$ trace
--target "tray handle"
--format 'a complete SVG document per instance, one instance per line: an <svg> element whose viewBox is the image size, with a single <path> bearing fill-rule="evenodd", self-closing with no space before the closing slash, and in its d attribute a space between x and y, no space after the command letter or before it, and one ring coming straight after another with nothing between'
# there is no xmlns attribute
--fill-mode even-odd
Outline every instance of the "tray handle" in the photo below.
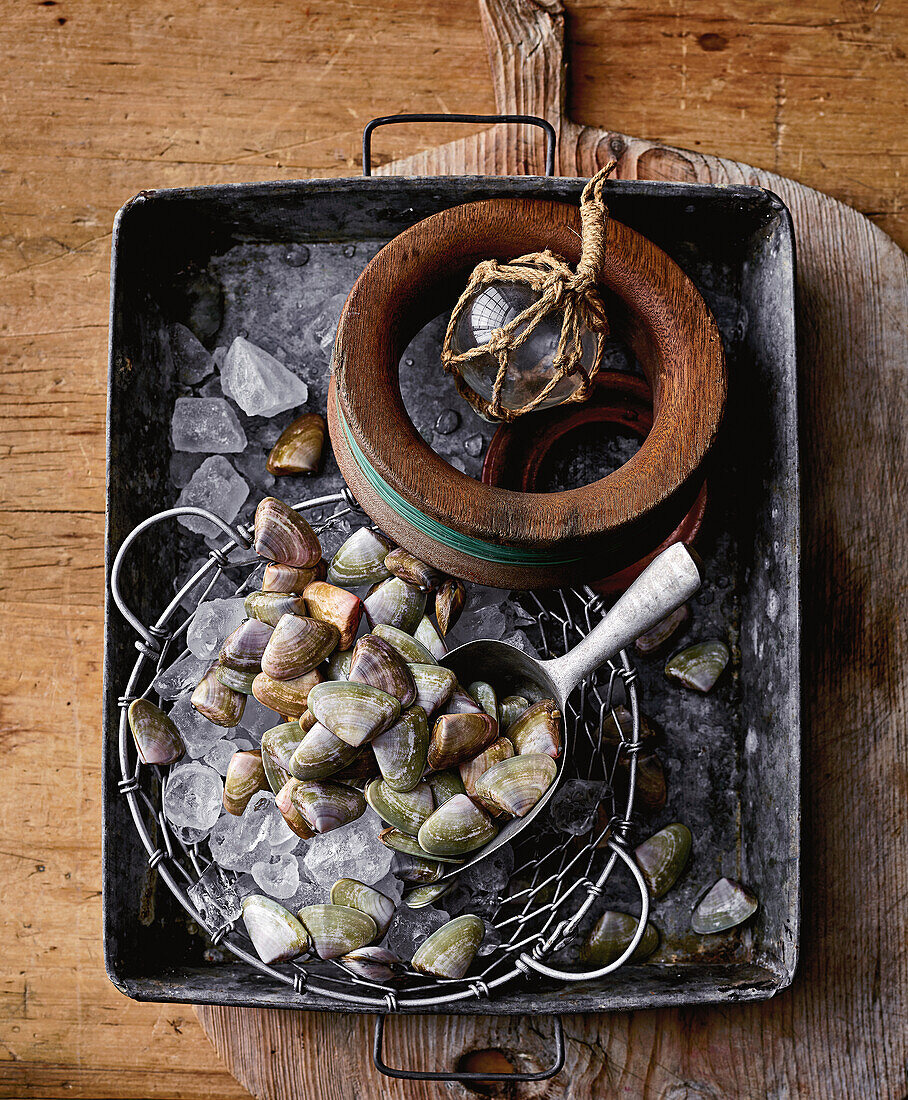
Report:
<svg viewBox="0 0 908 1100"><path fill-rule="evenodd" d="M555 1049L554 1060L551 1065L536 1073L452 1072L435 1072L400 1069L388 1066L383 1059L383 1040L386 1015L377 1016L375 1027L373 1046L373 1061L376 1068L384 1075L398 1079L453 1082L478 1081L533 1082L548 1080L562 1071L565 1061L565 1045L563 1021L560 1016L554 1016L554 1033Z"/></svg>
<svg viewBox="0 0 908 1100"><path fill-rule="evenodd" d="M545 175L552 178L555 174L555 159L556 131L550 122L538 116L518 114L497 114L487 115L452 113L415 113L379 117L368 122L363 131L362 154L363 176L368 177L372 176L371 153L371 144L372 134L379 126L415 122L456 122L493 124L502 123L526 124L539 127L545 132L546 158Z"/></svg>

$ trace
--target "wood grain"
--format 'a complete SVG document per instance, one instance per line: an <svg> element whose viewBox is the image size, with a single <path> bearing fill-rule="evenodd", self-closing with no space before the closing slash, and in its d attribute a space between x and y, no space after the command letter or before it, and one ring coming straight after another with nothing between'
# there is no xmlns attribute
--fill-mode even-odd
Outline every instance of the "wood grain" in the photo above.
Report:
<svg viewBox="0 0 908 1100"><path fill-rule="evenodd" d="M508 564L478 559L420 531L371 493L370 514L394 539L444 572L497 587L541 587L589 581L590 569L623 568L651 548L652 523L670 531L690 506L702 481L702 467L715 440L724 410L726 391L725 361L719 332L696 287L661 249L618 221L608 220L601 283L610 294L609 316L613 328L635 352L654 391L658 425L631 460L610 475L587 486L556 493L520 493L472 479L436 455L418 433L405 411L398 383L398 364L408 342L421 327L451 304L479 258L510 259L549 248L575 266L579 258L580 210L565 203L525 199L490 199L439 212L401 233L368 264L352 289L338 328L329 415L334 450L342 473L355 494L366 488L365 478L338 425L334 398L350 433L371 468L395 492L432 521L474 539L556 556L567 551L583 556L579 564Z"/></svg>
<svg viewBox="0 0 908 1100"><path fill-rule="evenodd" d="M140 1004L123 999L104 976L100 950L99 718L109 231L115 210L142 188L357 173L361 126L375 114L424 110L492 111L495 107L474 0L354 0L287 5L268 0L148 0L142 5L1 0L0 338L2 663L0 669L0 856L5 918L0 923L0 1095L18 1097L238 1098L247 1095L215 1055L193 1013L180 1006ZM823 370L805 380L805 460L811 469L808 540L808 828L810 846L805 957L800 983L775 1006L569 1021L571 1068L581 1094L667 1097L904 1096L905 955L896 930L907 883L898 832L905 818L904 638L892 598L901 582L900 510L888 502L903 479L904 457L893 445L903 413L901 349L870 344L829 391ZM766 165L852 203L904 244L908 239L904 199L906 30L903 8L886 0L807 0L794 6L763 0L676 0L576 0L567 29L576 76L568 90L572 117ZM298 1096L421 1096L415 1087L378 1084L366 1069L367 1021L293 1015L290 1029L236 1032L233 1014L205 1013L206 1024L261 1096L296 1084ZM389 1057L411 1065L492 1042L546 1054L545 1024L410 1021L389 1028ZM384 131L375 149L379 160L398 159L449 134L429 125ZM846 281L863 289L871 278L832 250L825 271L803 294L821 303ZM872 250L880 239L867 228L860 232Z"/></svg>
<svg viewBox="0 0 908 1100"><path fill-rule="evenodd" d="M778 193L793 212L799 247L799 334L804 494L804 639L805 893L802 964L794 988L773 1002L730 1010L667 1011L568 1020L568 1069L540 1095L583 1098L611 1093L650 1097L903 1096L908 1033L888 1023L904 1019L906 1006L906 946L895 917L908 884L908 862L900 839L906 771L906 627L894 612L894 593L905 589L906 559L891 503L895 488L885 472L882 491L870 492L860 472L873 455L883 471L906 471L906 443L902 427L908 296L907 259L894 243L852 209L781 177L743 165L575 124L563 114L566 97L561 8L554 0L483 0L482 8L499 111L543 114L559 129L559 171L588 177L611 156L619 157L619 177L760 184ZM540 145L500 127L387 167L404 174L540 171ZM264 1026L311 1030L293 1020L257 1020L235 1010L200 1009L201 1018L240 1077L256 1095L281 1097L272 1060L256 1057L256 1031ZM446 1051L449 1068L473 1045L515 1047L497 1021L479 1035L453 1020L429 1030L424 1020L398 1020L407 1065L426 1066L426 1051ZM869 742L869 756L842 767L842 750L858 728ZM533 1056L538 1029L536 1022L522 1021L515 1048ZM409 1086L407 1096L441 1097L441 1086ZM881 646L879 666L866 663L875 644ZM357 1095L353 1081L338 1096ZM879 873L867 880L867 858ZM395 1082L384 1092L404 1095Z"/></svg>

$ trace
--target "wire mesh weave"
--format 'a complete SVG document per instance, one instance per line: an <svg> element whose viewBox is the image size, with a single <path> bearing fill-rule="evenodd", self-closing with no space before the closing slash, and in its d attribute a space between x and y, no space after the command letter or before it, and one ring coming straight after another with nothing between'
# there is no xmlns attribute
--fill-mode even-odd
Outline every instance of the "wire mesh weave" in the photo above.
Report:
<svg viewBox="0 0 908 1100"><path fill-rule="evenodd" d="M310 958L279 965L265 965L254 953L241 921L214 925L186 893L212 863L203 841L171 825L160 807L169 769L139 762L125 716L131 700L152 694L154 677L189 652L180 643L196 611L179 615L189 592L196 607L205 600L225 570L260 561L250 550L251 529L231 527L217 516L198 508L176 508L154 515L134 529L121 546L111 573L111 590L115 603L140 637L136 644L139 656L120 699L119 754L121 777L118 788L127 800L149 862L187 912L221 948L304 996L308 988L342 1004L387 1011L427 1008L490 995L497 988L532 972L562 981L590 980L616 970L633 954L645 930L650 905L646 885L626 846L633 805L640 729L636 673L625 652L604 665L569 698L564 717L574 747L565 775L602 783L598 817L582 837L556 831L547 812L513 839L514 867L490 922L500 943L475 961L468 976L461 980L431 979L412 970L392 984L375 983L349 973L341 964ZM210 520L231 541L211 552L207 562L182 586L154 624L145 627L131 611L120 590L123 561L131 544L151 527L186 514ZM585 974L552 966L551 955L567 945L620 862L630 872L640 893L641 906L636 933L621 956L609 965ZM542 659L557 656L576 645L601 617L602 601L590 588L572 589L543 594L525 593L519 600L532 619L533 640ZM360 510L347 490L297 504L320 535ZM619 722L614 707L623 702L632 716L630 731ZM622 784L619 798L617 774L622 763ZM610 721L614 725L608 739L602 733ZM251 589L245 580L236 594Z"/></svg>

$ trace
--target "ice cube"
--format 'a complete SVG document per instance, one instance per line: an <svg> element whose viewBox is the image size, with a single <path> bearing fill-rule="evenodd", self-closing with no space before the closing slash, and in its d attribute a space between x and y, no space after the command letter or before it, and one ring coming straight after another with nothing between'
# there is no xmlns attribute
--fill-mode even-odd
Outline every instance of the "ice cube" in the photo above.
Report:
<svg viewBox="0 0 908 1100"><path fill-rule="evenodd" d="M177 370L178 380L185 385L196 385L210 375L216 367L212 358L191 330L178 323L172 326L170 344L173 357Z"/></svg>
<svg viewBox="0 0 908 1100"><path fill-rule="evenodd" d="M598 805L607 794L609 789L607 782L578 779L566 779L553 797L549 809L549 815L552 825L560 831L575 835L584 835L596 822Z"/></svg>
<svg viewBox="0 0 908 1100"><path fill-rule="evenodd" d="M240 917L242 908L235 875L225 872L218 864L211 863L196 882L187 888L187 892L209 932L213 935Z"/></svg>
<svg viewBox="0 0 908 1100"><path fill-rule="evenodd" d="M224 737L224 728L215 724L204 717L191 706L191 691L178 697L168 715L176 725L184 743L188 756L192 758L201 758Z"/></svg>
<svg viewBox="0 0 908 1100"><path fill-rule="evenodd" d="M389 873L393 852L379 840L378 833L383 826L380 817L369 807L360 818L350 824L315 837L310 843L306 859L306 868L309 877L318 884L330 886L339 878L351 877L370 886Z"/></svg>
<svg viewBox="0 0 908 1100"><path fill-rule="evenodd" d="M310 326L310 336L326 356L330 359L332 352L340 316L347 298L346 294L341 292L328 299L321 311L317 314Z"/></svg>
<svg viewBox="0 0 908 1100"><path fill-rule="evenodd" d="M418 947L433 933L449 921L449 914L445 911L430 906L412 910L405 905L397 910L389 928L385 941L385 946L403 960L410 963Z"/></svg>
<svg viewBox="0 0 908 1100"><path fill-rule="evenodd" d="M501 639L507 629L507 623L504 615L500 607L494 604L489 604L464 614L461 621L457 625L457 634L466 640L481 639Z"/></svg>
<svg viewBox="0 0 908 1100"><path fill-rule="evenodd" d="M171 701L176 699L186 691L192 691L205 675L211 664L211 660L201 660L191 652L182 656L160 672L153 681L153 688L163 700Z"/></svg>
<svg viewBox="0 0 908 1100"><path fill-rule="evenodd" d="M265 895L282 901L292 897L299 891L300 881L299 865L294 855L277 855L268 860L256 862L252 865L251 874Z"/></svg>
<svg viewBox="0 0 908 1100"><path fill-rule="evenodd" d="M231 739L227 738L221 738L211 746L204 756L203 761L208 766L214 768L221 776L226 776L229 764L235 752L251 749L253 746L251 742L244 738Z"/></svg>
<svg viewBox="0 0 908 1100"><path fill-rule="evenodd" d="M457 877L458 884L475 893L500 894L506 888L514 868L514 853L510 844L504 844L488 856L461 872Z"/></svg>
<svg viewBox="0 0 908 1100"><path fill-rule="evenodd" d="M318 885L301 878L297 891L289 898L283 900L282 902L287 909L295 914L301 909L309 905L327 903L329 899L329 889Z"/></svg>
<svg viewBox="0 0 908 1100"><path fill-rule="evenodd" d="M221 382L224 393L233 400L249 415L273 416L305 403L308 397L308 389L305 383L270 354L239 335L229 348L221 369Z"/></svg>
<svg viewBox="0 0 908 1100"><path fill-rule="evenodd" d="M374 888L397 904L405 891L405 884L395 874L389 873L373 884ZM406 890L413 889L408 884Z"/></svg>
<svg viewBox="0 0 908 1100"><path fill-rule="evenodd" d="M501 637L501 640L511 645L525 653L531 656L536 656L537 652L533 644L525 632L521 629L518 629Z"/></svg>
<svg viewBox="0 0 908 1100"><path fill-rule="evenodd" d="M236 595L236 583L223 572L209 567L205 574L188 591L181 600L181 605L189 612L195 611L203 597L207 600L231 598ZM174 592L179 591L198 571L201 566L211 561L206 557L197 557L192 559L184 572L174 582Z"/></svg>
<svg viewBox="0 0 908 1100"><path fill-rule="evenodd" d="M221 813L223 794L223 781L215 770L200 763L188 763L173 768L168 776L162 799L162 805L165 816L175 825L199 829L210 829L217 821Z"/></svg>
<svg viewBox="0 0 908 1100"><path fill-rule="evenodd" d="M224 640L240 626L247 616L243 599L236 597L211 600L201 604L187 630L187 644L197 658L210 661L215 658Z"/></svg>
<svg viewBox="0 0 908 1100"><path fill-rule="evenodd" d="M177 451L214 454L219 453L240 453L244 451L247 441L245 433L234 411L223 397L178 397L175 403L171 424L171 434L174 447Z"/></svg>
<svg viewBox="0 0 908 1100"><path fill-rule="evenodd" d="M220 455L214 455L203 462L179 495L177 505L203 508L213 512L228 524L234 520L249 492L247 483L234 469L226 458ZM202 535L220 535L219 528L199 516L180 516L178 522L189 530Z"/></svg>
<svg viewBox="0 0 908 1100"><path fill-rule="evenodd" d="M171 480L177 488L182 489L187 485L198 468L204 460L204 456L176 450L171 456L169 464L169 472Z"/></svg>
<svg viewBox="0 0 908 1100"><path fill-rule="evenodd" d="M209 845L213 859L226 868L238 871L250 871L254 863L269 860L273 853L272 840L288 833L298 841L283 821L274 803L274 796L269 792L259 792L252 797L242 816L224 814L214 826L209 837Z"/></svg>
<svg viewBox="0 0 908 1100"><path fill-rule="evenodd" d="M484 936L477 953L480 957L490 955L501 945L502 941L501 935L495 927L488 921L484 921L485 929Z"/></svg>
<svg viewBox="0 0 908 1100"><path fill-rule="evenodd" d="M271 709L264 706L253 696L248 696L245 708L238 728L246 734L258 745L261 741L262 735L268 730L281 723L281 716Z"/></svg>

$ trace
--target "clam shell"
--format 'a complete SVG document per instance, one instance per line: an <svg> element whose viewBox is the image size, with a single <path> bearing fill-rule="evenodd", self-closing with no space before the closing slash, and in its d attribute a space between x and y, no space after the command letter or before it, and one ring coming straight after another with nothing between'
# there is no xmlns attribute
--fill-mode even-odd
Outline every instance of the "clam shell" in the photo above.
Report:
<svg viewBox="0 0 908 1100"><path fill-rule="evenodd" d="M196 687L191 697L191 705L207 719L218 725L229 728L235 727L241 720L246 705L246 696L222 684L216 676L216 666L213 666Z"/></svg>
<svg viewBox="0 0 908 1100"><path fill-rule="evenodd" d="M728 647L721 640L712 640L697 643L677 653L666 662L665 673L668 678L687 687L704 694L710 691L724 670L730 658Z"/></svg>
<svg viewBox="0 0 908 1100"><path fill-rule="evenodd" d="M464 859L449 857L431 856L420 846L416 838L397 828L391 827L380 831L379 838L382 843L396 852L408 855L422 860L440 863L457 864L463 863Z"/></svg>
<svg viewBox="0 0 908 1100"><path fill-rule="evenodd" d="M403 896L402 901L408 908L417 909L428 906L448 892L452 888L453 882L440 882L416 887Z"/></svg>
<svg viewBox="0 0 908 1100"><path fill-rule="evenodd" d="M338 649L346 650L352 647L358 631L363 611L363 603L355 594L339 587L317 579L307 586L303 594L310 617L335 626L339 634Z"/></svg>
<svg viewBox="0 0 908 1100"><path fill-rule="evenodd" d="M489 801L514 817L524 817L542 797L554 781L558 766L551 757L544 753L519 755L505 759L495 764L482 775L476 783L476 795L484 801Z"/></svg>
<svg viewBox="0 0 908 1100"><path fill-rule="evenodd" d="M508 695L501 700L499 706L499 724L501 733L505 733L513 722L529 707L529 702L525 697L514 695Z"/></svg>
<svg viewBox="0 0 908 1100"><path fill-rule="evenodd" d="M337 961L356 976L365 980L381 984L394 981L402 977L407 972L407 965L391 952L384 948L373 946L365 946L342 957Z"/></svg>
<svg viewBox="0 0 908 1100"><path fill-rule="evenodd" d="M253 894L246 897L242 904L244 924L257 953L264 963L269 964L291 960L306 952L310 945L309 937L303 925L285 908L268 897Z"/></svg>
<svg viewBox="0 0 908 1100"><path fill-rule="evenodd" d="M258 555L268 560L299 568L314 567L321 558L321 547L317 537L309 524L299 513L276 498L267 496L257 505L254 523L254 549Z"/></svg>
<svg viewBox="0 0 908 1100"><path fill-rule="evenodd" d="M261 663L262 671L275 680L294 680L314 670L336 647L339 635L336 626L312 618L287 614L282 617L275 628L262 656Z"/></svg>
<svg viewBox="0 0 908 1100"><path fill-rule="evenodd" d="M302 596L290 593L271 591L258 591L247 594L244 600L244 607L247 615L271 626L276 627L281 618L287 614L302 616L306 614L305 602Z"/></svg>
<svg viewBox="0 0 908 1100"><path fill-rule="evenodd" d="M638 754L637 761L635 792L635 808L650 812L654 812L663 808L667 800L667 785L664 767L658 755L651 753L646 755ZM619 761L625 771L629 770L629 759L622 755Z"/></svg>
<svg viewBox="0 0 908 1100"><path fill-rule="evenodd" d="M252 693L252 687L257 671L241 672L219 664L215 665L214 672L216 677L220 683L231 690L247 696Z"/></svg>
<svg viewBox="0 0 908 1100"><path fill-rule="evenodd" d="M290 423L281 434L268 456L265 466L270 474L277 476L317 473L320 465L325 441L326 427L324 418L316 413L305 413Z"/></svg>
<svg viewBox="0 0 908 1100"><path fill-rule="evenodd" d="M428 766L434 770L442 770L472 759L490 745L497 738L497 722L482 710L478 713L447 713L440 716L434 724L427 759Z"/></svg>
<svg viewBox="0 0 908 1100"><path fill-rule="evenodd" d="M366 803L361 792L352 787L334 781L301 781L291 778L274 800L292 829L293 825L285 812L288 801L312 830L317 833L325 833L358 819L365 811Z"/></svg>
<svg viewBox="0 0 908 1100"><path fill-rule="evenodd" d="M325 669L326 678L330 680L345 681L348 677L349 669L352 662L352 656L353 650L351 648L345 650L337 649L328 658L326 662Z"/></svg>
<svg viewBox="0 0 908 1100"><path fill-rule="evenodd" d="M437 930L424 941L417 950L412 960L413 968L423 973L443 978L456 979L463 978L472 963L484 936L486 926L480 917L470 914L465 914L454 919Z"/></svg>
<svg viewBox="0 0 908 1100"><path fill-rule="evenodd" d="M422 824L417 835L420 846L432 856L448 856L459 857L483 846L497 834L498 828L484 809L464 794L455 796L444 803Z"/></svg>
<svg viewBox="0 0 908 1100"><path fill-rule="evenodd" d="M381 582L364 600L364 610L371 627L377 624L392 625L410 634L417 626L425 611L426 593L397 577L392 576Z"/></svg>
<svg viewBox="0 0 908 1100"><path fill-rule="evenodd" d="M342 878L335 882L330 893L331 904L347 906L359 910L372 918L377 928L376 938L382 937L390 924L396 909L395 902L374 888L351 878Z"/></svg>
<svg viewBox="0 0 908 1100"><path fill-rule="evenodd" d="M384 641L410 664L420 664L435 665L435 657L424 644L414 637L396 627L385 624L376 624L372 630L372 634Z"/></svg>
<svg viewBox="0 0 908 1100"><path fill-rule="evenodd" d="M650 837L635 849L635 859L648 885L653 899L658 899L665 895L674 884L686 866L691 852L692 838L690 831L684 824L672 823Z"/></svg>
<svg viewBox="0 0 908 1100"><path fill-rule="evenodd" d="M466 593L463 583L455 578L446 579L436 592L435 603L435 614L441 634L445 636L454 626L460 617L466 601Z"/></svg>
<svg viewBox="0 0 908 1100"><path fill-rule="evenodd" d="M434 796L436 809L455 795L466 793L461 777L456 768L428 774L426 780L431 788Z"/></svg>
<svg viewBox="0 0 908 1100"><path fill-rule="evenodd" d="M425 885L436 882L445 872L444 865L440 862L403 852L398 850L393 857L390 872L403 882L408 884Z"/></svg>
<svg viewBox="0 0 908 1100"><path fill-rule="evenodd" d="M322 562L310 567L302 568L272 562L267 565L264 572L261 588L264 592L291 594L302 594L307 586L315 580L319 579L319 575L322 571Z"/></svg>
<svg viewBox="0 0 908 1100"><path fill-rule="evenodd" d="M428 617L424 614L414 632L414 636L431 656L431 660L440 660L448 651L448 646ZM412 658L416 660L425 660L425 658Z"/></svg>
<svg viewBox="0 0 908 1100"><path fill-rule="evenodd" d="M406 792L417 786L425 769L430 736L425 710L415 705L403 713L397 722L370 743L386 786L397 791Z"/></svg>
<svg viewBox="0 0 908 1100"><path fill-rule="evenodd" d="M300 781L288 776L287 782L275 792L275 804L288 827L300 838L308 840L313 838L316 834L316 830L310 825L293 796Z"/></svg>
<svg viewBox="0 0 908 1100"><path fill-rule="evenodd" d="M327 574L327 579L330 583L350 588L380 581L390 576L390 572L383 563L393 545L385 536L369 528L361 528L351 534L334 555Z"/></svg>
<svg viewBox="0 0 908 1100"><path fill-rule="evenodd" d="M130 703L127 713L128 722L135 742L138 755L143 763L151 765L169 765L181 758L185 752L184 744L175 723L155 705L146 699L138 698Z"/></svg>
<svg viewBox="0 0 908 1100"><path fill-rule="evenodd" d="M259 791L268 790L269 786L263 763L261 749L235 752L229 761L224 783L223 804L226 811L233 815L240 816L253 795Z"/></svg>
<svg viewBox="0 0 908 1100"><path fill-rule="evenodd" d="M616 747L620 744L630 742L633 732L633 722L630 710L623 705L617 705L603 719L600 735L601 743ZM641 744L655 741L658 737L658 730L642 712L639 715L639 735Z"/></svg>
<svg viewBox="0 0 908 1100"><path fill-rule="evenodd" d="M644 656L652 656L665 648L671 640L685 628L691 617L689 606L684 602L668 616L636 640L635 647L638 653Z"/></svg>
<svg viewBox="0 0 908 1100"><path fill-rule="evenodd" d="M352 763L360 753L361 749L355 748L338 738L322 725L317 723L303 736L288 763L288 769L291 775L300 780L319 779L326 778L342 770Z"/></svg>
<svg viewBox="0 0 908 1100"><path fill-rule="evenodd" d="M413 704L416 694L413 678L407 665L397 652L380 638L373 635L364 635L355 645L347 679L351 682L363 683L380 689L399 699L402 709Z"/></svg>
<svg viewBox="0 0 908 1100"><path fill-rule="evenodd" d="M368 782L374 778L380 778L380 772L373 753L367 750L360 750L355 757L352 762L331 777L336 782L340 782L364 790Z"/></svg>
<svg viewBox="0 0 908 1100"><path fill-rule="evenodd" d="M385 559L384 564L391 574L424 591L428 591L437 587L443 579L442 574L413 555L402 547L398 547L390 552Z"/></svg>
<svg viewBox="0 0 908 1100"><path fill-rule="evenodd" d="M475 681L467 687L467 694L491 717L497 722L499 721L499 711L497 694L492 685L484 681Z"/></svg>
<svg viewBox="0 0 908 1100"><path fill-rule="evenodd" d="M309 696L309 708L319 721L338 737L357 748L389 728L400 715L400 704L397 698L369 685L335 681L328 681L314 687Z"/></svg>
<svg viewBox="0 0 908 1100"><path fill-rule="evenodd" d="M492 803L487 803L477 794L476 783L494 764L514 756L514 749L510 740L506 737L500 737L474 758L461 764L458 770L466 793L480 801L484 808L494 816L501 812L500 808Z"/></svg>
<svg viewBox="0 0 908 1100"><path fill-rule="evenodd" d="M600 968L609 965L621 956L633 938L639 922L637 918L622 912L606 911L599 918L594 926L587 935L580 949L580 960L592 968ZM659 934L655 926L648 922L640 942L627 963L640 962L651 955L657 948L659 941Z"/></svg>
<svg viewBox="0 0 908 1100"><path fill-rule="evenodd" d="M297 678L290 680L276 680L263 671L254 678L252 694L263 705L283 715L298 719L307 709L309 693L325 679L317 668Z"/></svg>
<svg viewBox="0 0 908 1100"><path fill-rule="evenodd" d="M561 713L552 699L539 702L528 708L509 726L508 735L518 755L542 753L556 759L561 753Z"/></svg>
<svg viewBox="0 0 908 1100"><path fill-rule="evenodd" d="M374 780L366 787L365 796L370 806L390 825L412 836L416 836L421 825L434 811L434 799L431 789L427 783L421 783L411 790L406 792L397 791L385 784L383 780Z"/></svg>
<svg viewBox="0 0 908 1100"><path fill-rule="evenodd" d="M758 909L758 901L751 892L739 882L726 878L720 878L699 901L692 912L691 926L694 931L700 934L709 934L724 931L740 924L749 919Z"/></svg>
<svg viewBox="0 0 908 1100"><path fill-rule="evenodd" d="M262 737L261 746L263 768L271 790L276 795L290 778L289 763L303 736L303 732L298 722L292 721L273 727L265 732Z"/></svg>
<svg viewBox="0 0 908 1100"><path fill-rule="evenodd" d="M242 672L256 672L260 670L262 656L274 630L270 625L253 618L243 622L224 642L218 655L218 662L223 667Z"/></svg>
<svg viewBox="0 0 908 1100"><path fill-rule="evenodd" d="M329 904L317 904L304 907L298 914L299 920L308 933L318 956L323 959L337 958L366 946L377 934L376 922L367 914L345 905Z"/></svg>
<svg viewBox="0 0 908 1100"><path fill-rule="evenodd" d="M409 663L408 667L412 675L417 693L415 703L423 708L429 718L450 698L456 681L453 672L435 664Z"/></svg>
<svg viewBox="0 0 908 1100"><path fill-rule="evenodd" d="M303 733L308 732L317 722L314 716L307 708L296 720L298 722Z"/></svg>
<svg viewBox="0 0 908 1100"><path fill-rule="evenodd" d="M463 689L456 679L451 696L444 708L444 712L448 714L481 713L485 713L483 708Z"/></svg>

